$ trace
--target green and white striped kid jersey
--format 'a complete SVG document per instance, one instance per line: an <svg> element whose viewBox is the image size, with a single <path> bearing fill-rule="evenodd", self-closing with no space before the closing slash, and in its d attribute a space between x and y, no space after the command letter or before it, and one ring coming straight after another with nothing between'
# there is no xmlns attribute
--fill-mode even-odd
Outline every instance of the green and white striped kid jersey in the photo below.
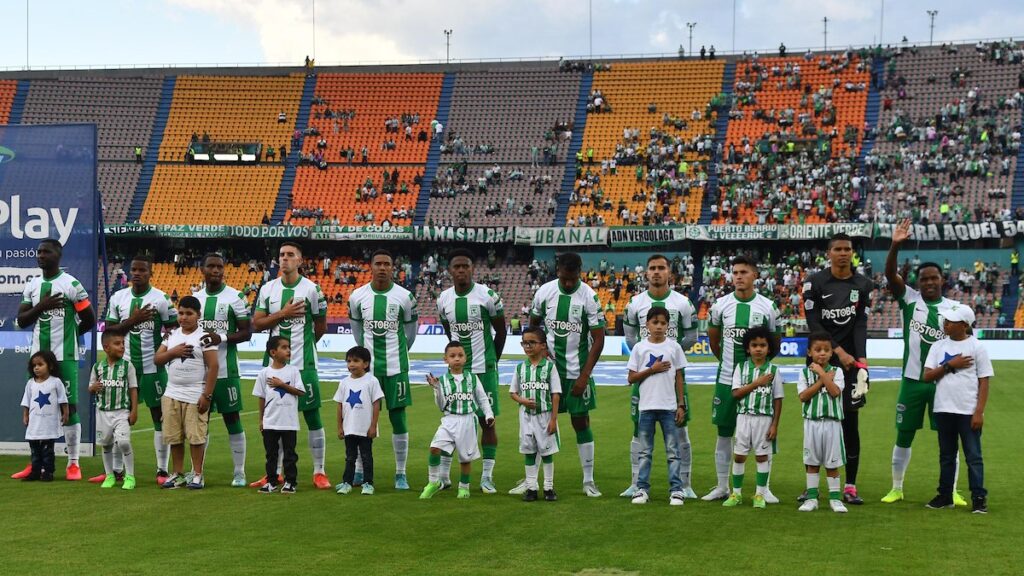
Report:
<svg viewBox="0 0 1024 576"><path fill-rule="evenodd" d="M451 339L462 343L467 355L467 365L473 373L480 374L496 370L498 360L494 344L491 323L492 318L499 318L504 316L503 304L499 294L484 285L474 283L466 294L458 294L453 286L441 293L437 300L438 313L442 323L447 324Z"/></svg>
<svg viewBox="0 0 1024 576"><path fill-rule="evenodd" d="M462 415L475 414L478 408L492 416L486 394L478 377L469 371L457 376L448 372L440 378L438 388L435 393L439 406L444 413Z"/></svg>
<svg viewBox="0 0 1024 576"><path fill-rule="evenodd" d="M510 386L510 393L515 393L525 399L536 401L536 408L531 410L522 405L523 412L534 414L552 411L552 394L561 394L561 382L553 363L545 358L534 367L528 360L517 365Z"/></svg>
<svg viewBox="0 0 1024 576"><path fill-rule="evenodd" d="M96 363L90 377L90 386L98 381L103 385L100 392L95 394L97 409L101 411L130 410L131 402L129 390L138 387L135 370L130 362L123 358L110 365L106 360Z"/></svg>
<svg viewBox="0 0 1024 576"><path fill-rule="evenodd" d="M204 288L193 294L201 303L201 319L198 327L200 331L219 333L222 337L222 341L218 347L218 378L239 378L239 371L237 351L237 345L223 340L225 335L236 332L238 320L249 320L250 316L247 303L242 297L238 290L223 284L219 292L213 293Z"/></svg>
<svg viewBox="0 0 1024 576"><path fill-rule="evenodd" d="M57 361L79 360L79 353L77 327L77 311L90 305L87 292L75 278L66 272L60 272L52 278L33 277L26 285L23 294L22 304L34 306L51 295L63 295L63 306L52 310L44 311L38 318L33 327L33 335L31 347L31 354L41 350L50 350L55 354Z"/></svg>
<svg viewBox="0 0 1024 576"><path fill-rule="evenodd" d="M805 419L816 420L826 419L843 420L843 403L842 394L834 398L828 394L826 387L822 386L818 393L806 402L802 402L802 414ZM800 370L797 386L798 395L818 381L818 375L805 367ZM827 372L832 372L835 384L842 391L845 385L843 372L830 365L825 368Z"/></svg>
<svg viewBox="0 0 1024 576"><path fill-rule="evenodd" d="M925 361L933 344L946 337L943 328L941 313L959 304L959 302L943 297L938 302L927 302L917 290L907 286L904 295L897 300L901 310L904 346L903 359L903 374L906 379L923 380Z"/></svg>
<svg viewBox="0 0 1024 576"><path fill-rule="evenodd" d="M127 334L126 345L129 359L137 371L141 369L141 374L154 374L158 371L153 359L163 340L162 330L165 325L177 322L177 312L166 293L151 286L148 290L140 295L135 295L130 287L118 291L110 298L106 323L119 323L129 318L137 310L149 304L153 310L153 318L131 328Z"/></svg>
<svg viewBox="0 0 1024 576"><path fill-rule="evenodd" d="M349 298L349 319L362 324L362 342L356 342L370 350L372 358L372 372L378 378L409 373L409 343L406 338L405 329L406 324L418 322L417 303L414 294L393 282L387 290L379 292L373 289L372 284L367 284L356 289Z"/></svg>
<svg viewBox="0 0 1024 576"><path fill-rule="evenodd" d="M764 326L774 333L779 331L778 310L774 303L763 295L756 293L750 299L744 300L739 298L732 292L718 299L712 307L710 313L710 326L721 329L721 355L716 380L718 384L731 386L733 373L736 366L747 359L742 340L747 330L756 326Z"/></svg>
<svg viewBox="0 0 1024 576"><path fill-rule="evenodd" d="M531 315L541 319L547 334L548 351L553 355L557 370L562 380L575 380L589 355L591 343L591 329L605 327L605 321L597 295L590 286L580 282L572 292L563 291L557 279L540 286L534 297Z"/></svg>
<svg viewBox="0 0 1024 576"><path fill-rule="evenodd" d="M768 361L759 368L751 360L746 360L737 367L733 375L732 389L737 389L748 385L756 379L767 373L773 374L773 378L768 386L760 386L754 389L751 393L737 401L737 414L774 416L773 400L777 398L781 400L784 396L783 382L781 374L777 366Z"/></svg>
<svg viewBox="0 0 1024 576"><path fill-rule="evenodd" d="M640 342L648 338L649 334L646 326L647 314L652 308L659 307L666 308L669 312L670 318L667 338L675 341L682 347L686 331L697 330L697 313L689 298L678 292L671 290L664 299L655 298L647 291L634 295L627 305L624 316L624 324L638 328Z"/></svg>
<svg viewBox="0 0 1024 576"><path fill-rule="evenodd" d="M284 320L270 330L270 336L280 336L289 339L292 353L290 364L300 370L317 370L316 338L314 330L314 319L325 317L327 309L327 300L318 284L302 276L293 285L286 285L281 277L272 280L261 287L258 295L256 309L269 315L276 313L293 301L304 303L304 316ZM264 355L264 367L270 364L270 356Z"/></svg>

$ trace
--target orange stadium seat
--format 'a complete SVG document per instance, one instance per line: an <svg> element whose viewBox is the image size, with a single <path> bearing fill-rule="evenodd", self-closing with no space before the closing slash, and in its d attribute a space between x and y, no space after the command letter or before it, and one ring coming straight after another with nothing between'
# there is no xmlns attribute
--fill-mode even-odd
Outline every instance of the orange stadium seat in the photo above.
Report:
<svg viewBox="0 0 1024 576"><path fill-rule="evenodd" d="M323 208L325 219L337 218L340 225L362 225L354 219L357 213L374 212L374 224L379 224L385 219L396 225L411 225L412 217L405 221L396 221L391 218L391 209L404 206L408 211L414 212L419 189L413 182L415 176L422 173L422 166L332 166L325 170L314 167L306 166L297 169L292 208ZM396 192L392 203L388 203L382 190L383 173L386 169L390 173L399 170L399 189L402 182L407 184L408 194ZM368 178L372 180L380 195L375 199L355 202L355 191L364 185ZM311 218L292 217L290 209L284 220L299 225L314 224Z"/></svg>
<svg viewBox="0 0 1024 576"><path fill-rule="evenodd" d="M215 166L179 164L158 164L154 173L153 182L140 219L145 224L212 224L259 225L264 216L272 213L284 168L280 165L230 166Z"/></svg>
<svg viewBox="0 0 1024 576"><path fill-rule="evenodd" d="M7 124L9 119L12 106L17 87L17 80L0 80L0 124Z"/></svg>

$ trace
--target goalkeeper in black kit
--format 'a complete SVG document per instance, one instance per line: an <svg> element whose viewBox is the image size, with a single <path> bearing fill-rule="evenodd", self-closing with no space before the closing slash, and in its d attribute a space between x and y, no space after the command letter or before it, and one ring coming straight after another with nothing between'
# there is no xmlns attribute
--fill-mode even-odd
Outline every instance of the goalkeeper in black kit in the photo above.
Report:
<svg viewBox="0 0 1024 576"><path fill-rule="evenodd" d="M843 390L843 414L842 427L846 456L846 480L843 492L843 502L856 505L864 504L862 498L857 494L856 481L859 466L860 440L858 427L859 409L865 405L868 386L868 370L866 354L869 297L874 286L871 279L855 271L852 266L853 249L852 240L847 234L839 233L830 238L828 250L830 268L816 273L804 282L802 291L806 318L810 332L824 331L832 335L833 353L830 363L843 371L846 384Z"/></svg>

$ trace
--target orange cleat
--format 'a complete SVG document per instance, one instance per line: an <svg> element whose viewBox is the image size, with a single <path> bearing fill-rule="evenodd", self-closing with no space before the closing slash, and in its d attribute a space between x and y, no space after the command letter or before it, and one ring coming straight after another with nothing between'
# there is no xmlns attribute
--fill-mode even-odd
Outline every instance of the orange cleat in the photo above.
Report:
<svg viewBox="0 0 1024 576"><path fill-rule="evenodd" d="M162 470L158 470L156 476L156 483L161 486L169 479L170 475L166 471Z"/></svg>
<svg viewBox="0 0 1024 576"><path fill-rule="evenodd" d="M13 479L23 479L30 475L32 470L31 463L22 470L10 476Z"/></svg>
<svg viewBox="0 0 1024 576"><path fill-rule="evenodd" d="M88 480L89 483L103 483L105 480L107 475L104 473L93 477L90 477Z"/></svg>
<svg viewBox="0 0 1024 576"><path fill-rule="evenodd" d="M316 473L313 477L313 482L314 486L318 489L328 489L333 488L325 473Z"/></svg>
<svg viewBox="0 0 1024 576"><path fill-rule="evenodd" d="M71 481L78 481L82 480L82 473L80 468L78 464L70 464L66 469L66 480Z"/></svg>
<svg viewBox="0 0 1024 576"><path fill-rule="evenodd" d="M267 482L267 477L264 475L259 479L249 484L249 487L256 488L262 488ZM280 475L278 475L276 485L279 486L283 484L283 477Z"/></svg>

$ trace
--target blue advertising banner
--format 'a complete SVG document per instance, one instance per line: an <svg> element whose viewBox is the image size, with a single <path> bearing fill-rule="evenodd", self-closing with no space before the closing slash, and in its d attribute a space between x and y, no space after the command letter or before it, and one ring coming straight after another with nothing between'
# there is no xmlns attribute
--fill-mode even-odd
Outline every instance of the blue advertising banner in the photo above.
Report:
<svg viewBox="0 0 1024 576"><path fill-rule="evenodd" d="M41 273L35 256L41 239L55 238L63 245L61 269L79 280L95 305L97 288L99 196L96 183L96 127L92 125L44 125L40 126L0 126L0 285L0 370L11 377L0 388L0 452L27 452L20 405L28 375L27 368L32 342L31 326L17 332L16 316L26 284ZM90 365L96 360L91 338L79 338L80 352L78 394L83 433L83 454L90 453L93 426L87 385Z"/></svg>

